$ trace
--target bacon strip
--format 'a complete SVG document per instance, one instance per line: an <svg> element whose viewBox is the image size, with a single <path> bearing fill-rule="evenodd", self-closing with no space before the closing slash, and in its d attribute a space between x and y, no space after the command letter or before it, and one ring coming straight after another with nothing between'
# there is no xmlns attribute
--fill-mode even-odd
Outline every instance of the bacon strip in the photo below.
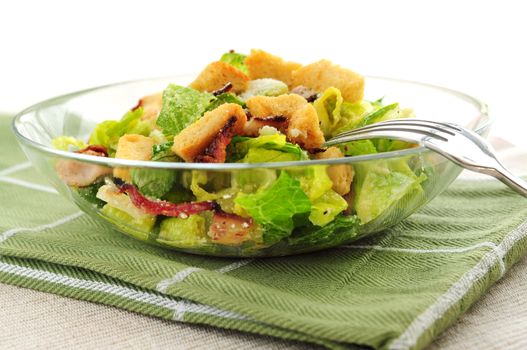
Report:
<svg viewBox="0 0 527 350"><path fill-rule="evenodd" d="M76 153L85 154L103 157L108 157L108 152L106 147L101 145L90 145L85 148L77 151L76 152Z"/></svg>
<svg viewBox="0 0 527 350"><path fill-rule="evenodd" d="M226 159L226 148L230 143L234 134L234 126L237 120L237 116L232 116L220 130L219 132L203 152L202 154L198 155L194 158L194 162L203 163L224 163Z"/></svg>
<svg viewBox="0 0 527 350"><path fill-rule="evenodd" d="M233 88L233 84L231 82L227 82L223 87L212 92L213 95L216 96L217 96L224 93L228 92Z"/></svg>
<svg viewBox="0 0 527 350"><path fill-rule="evenodd" d="M247 218L239 216L238 215L224 212L220 209L217 209L214 215L209 230L209 236L215 241L221 244L232 245L238 245L247 240L250 239L249 234L251 231L253 224L252 218Z"/></svg>
<svg viewBox="0 0 527 350"><path fill-rule="evenodd" d="M149 214L156 215L160 215L185 218L192 214L197 214L205 211L218 209L218 204L212 201L181 203L177 204L161 200L151 200L145 197L139 192L135 186L126 183L119 186L120 190L128 195L134 205Z"/></svg>
<svg viewBox="0 0 527 350"><path fill-rule="evenodd" d="M254 117L247 121L245 125L244 130L245 135L250 136L258 136L261 128L265 126L269 126L273 127L282 132L285 133L289 122L288 118L284 116L278 115L279 116L258 117Z"/></svg>

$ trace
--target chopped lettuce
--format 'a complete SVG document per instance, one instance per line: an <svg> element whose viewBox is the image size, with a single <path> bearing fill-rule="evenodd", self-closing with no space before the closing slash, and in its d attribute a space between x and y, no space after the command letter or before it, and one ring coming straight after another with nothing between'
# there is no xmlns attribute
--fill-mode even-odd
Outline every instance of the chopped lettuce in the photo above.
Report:
<svg viewBox="0 0 527 350"><path fill-rule="evenodd" d="M107 204L101 209L101 213L104 215L122 231L127 233L136 238L143 240L147 240L150 232L155 224L156 216L150 215L145 215L139 218L134 217L123 211L108 204Z"/></svg>
<svg viewBox="0 0 527 350"><path fill-rule="evenodd" d="M399 105L398 103L393 103L388 105L379 108L365 116L362 120L356 127L361 127L367 125L397 118L397 113Z"/></svg>
<svg viewBox="0 0 527 350"><path fill-rule="evenodd" d="M277 133L278 134L265 135L253 138L245 137L234 137L228 150L229 157L228 161L233 162L245 162L249 163L260 162L271 162L286 161L303 160L308 159L307 153L298 146L287 142L285 135Z"/></svg>
<svg viewBox="0 0 527 350"><path fill-rule="evenodd" d="M376 148L372 140L359 140L357 141L351 141L342 144L338 146L345 156L354 156L361 155L378 153Z"/></svg>
<svg viewBox="0 0 527 350"><path fill-rule="evenodd" d="M103 121L96 126L90 137L89 142L90 145L101 145L106 147L110 156L114 156L118 142L120 137L126 134L139 134L144 136L148 136L152 130L151 122L147 120L141 120L141 116L143 115L143 108L137 108L137 109L129 111L124 115L120 121L111 120Z"/></svg>
<svg viewBox="0 0 527 350"><path fill-rule="evenodd" d="M191 88L171 84L163 91L162 108L156 122L158 126L162 128L164 134L173 136L179 134L185 128L201 117L211 102L215 97L211 94L198 91Z"/></svg>
<svg viewBox="0 0 527 350"><path fill-rule="evenodd" d="M398 158L366 162L355 164L354 168L355 172L355 180L353 186L355 195L354 204L354 208L362 223L366 224L379 216L403 197L414 192L416 193L423 192L420 183L426 179L426 175L417 176L410 168L405 158Z"/></svg>
<svg viewBox="0 0 527 350"><path fill-rule="evenodd" d="M159 235L157 239L158 242L179 247L187 247L185 248L195 247L206 242L206 219L199 215L191 215L186 219L175 217L171 218L167 218L161 221Z"/></svg>
<svg viewBox="0 0 527 350"><path fill-rule="evenodd" d="M68 151L76 151L85 148L86 146L85 142L82 140L67 136L60 136L51 140L51 145L55 148L59 150Z"/></svg>
<svg viewBox="0 0 527 350"><path fill-rule="evenodd" d="M172 151L173 141L171 141L161 144L157 144L152 147L152 160L160 161L165 159L168 158L172 159L173 158L178 156Z"/></svg>
<svg viewBox="0 0 527 350"><path fill-rule="evenodd" d="M227 52L221 56L220 61L225 62L230 64L241 71L246 74L248 74L248 70L247 67L244 62L247 56L246 55L234 52Z"/></svg>
<svg viewBox="0 0 527 350"><path fill-rule="evenodd" d="M144 196L160 199L170 191L176 180L177 174L175 170L167 169L132 168L130 173L131 175L132 182Z"/></svg>
<svg viewBox="0 0 527 350"><path fill-rule="evenodd" d="M273 244L290 235L295 226L295 217L308 215L311 210L311 204L309 199L300 186L300 182L292 177L285 171L281 171L279 178L268 188L252 194L239 193L234 202L247 211L256 222L264 227L263 241L267 244Z"/></svg>
<svg viewBox="0 0 527 350"><path fill-rule="evenodd" d="M205 111L209 111L214 109L223 104L228 103L234 103L239 105L245 108L245 103L234 94L232 93L222 93L212 99Z"/></svg>
<svg viewBox="0 0 527 350"><path fill-rule="evenodd" d="M244 93L240 95L240 98L245 101L252 97L257 96L277 96L288 93L288 86L284 82L274 79L266 78L264 79L257 79L249 81L248 88Z"/></svg>
<svg viewBox="0 0 527 350"><path fill-rule="evenodd" d="M321 124L321 128L326 138L329 138L343 131L355 128L363 119L365 115L374 109L371 103L365 101L361 101L354 103L344 101L340 90L334 87L330 87L324 91L321 97L316 100L313 104L317 112Z"/></svg>
<svg viewBox="0 0 527 350"><path fill-rule="evenodd" d="M308 247L315 247L335 246L358 238L359 234L360 220L354 215L352 216L338 215L335 219L323 227L312 225L296 229L293 233L287 240L289 245L296 245Z"/></svg>
<svg viewBox="0 0 527 350"><path fill-rule="evenodd" d="M88 202L100 208L104 206L105 202L97 197L97 193L99 189L104 183L103 181L98 181L88 186L82 187L77 187L76 190L79 196L81 197Z"/></svg>
<svg viewBox="0 0 527 350"><path fill-rule="evenodd" d="M348 207L348 205L344 198L331 189L333 184L327 173L327 166L321 165L307 167L299 171L292 171L293 176L299 180L302 188L308 197L312 205L311 211L309 216L309 220L313 225L323 226L334 219L340 213Z"/></svg>

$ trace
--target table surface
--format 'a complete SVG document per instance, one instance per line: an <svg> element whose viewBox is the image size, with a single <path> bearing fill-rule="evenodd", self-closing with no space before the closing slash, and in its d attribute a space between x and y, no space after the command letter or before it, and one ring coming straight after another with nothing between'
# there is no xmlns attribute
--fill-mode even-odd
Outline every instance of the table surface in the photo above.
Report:
<svg viewBox="0 0 527 350"><path fill-rule="evenodd" d="M209 349L213 348L230 349L295 349L318 348L306 344L281 340L268 337L198 325L182 324L149 317L104 305L81 301L0 283L0 303L2 310L0 317L0 328L2 332L0 339L0 349L24 349L39 348L68 349L72 348L81 349L109 348L116 349ZM524 331L527 326L527 283L527 256L517 264L450 328L437 338L429 349L527 349L527 336ZM527 165L524 161L527 151L496 137L492 142L498 151L504 164L517 174L527 174ZM461 175L466 178L483 179L482 175L465 172Z"/></svg>

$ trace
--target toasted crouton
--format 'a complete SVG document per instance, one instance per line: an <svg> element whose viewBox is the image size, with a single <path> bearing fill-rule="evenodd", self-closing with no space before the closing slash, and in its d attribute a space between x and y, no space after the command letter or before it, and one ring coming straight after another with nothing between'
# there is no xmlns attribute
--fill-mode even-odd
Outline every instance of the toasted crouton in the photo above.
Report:
<svg viewBox="0 0 527 350"><path fill-rule="evenodd" d="M285 116L289 118L295 111L308 104L307 99L295 94L286 94L275 97L263 96L256 96L251 98L246 101L247 106L252 116L256 117Z"/></svg>
<svg viewBox="0 0 527 350"><path fill-rule="evenodd" d="M332 189L340 195L344 195L350 192L351 188L351 184L354 176L354 172L351 165L343 164L337 165L329 166L327 170L328 175L333 183ZM336 147L329 147L327 150L321 153L317 153L315 156L316 159L321 159L340 158L344 157L343 153Z"/></svg>
<svg viewBox="0 0 527 350"><path fill-rule="evenodd" d="M245 63L248 69L250 78L252 79L269 78L280 80L287 84L290 88L292 83L292 77L291 72L301 67L301 64L293 62L286 62L281 58L270 54L262 50L256 50L252 49L250 55L246 58Z"/></svg>
<svg viewBox="0 0 527 350"><path fill-rule="evenodd" d="M360 75L352 71L333 64L329 61L325 60L321 60L293 71L292 74L293 86L304 86L315 90L321 92L330 87L335 87L340 90L344 99L350 102L357 102L363 98L364 86L364 78Z"/></svg>
<svg viewBox="0 0 527 350"><path fill-rule="evenodd" d="M247 88L249 80L250 80L248 76L228 63L217 61L209 64L189 86L197 90L211 92L220 89L230 82L233 86L232 90L236 93L244 92Z"/></svg>
<svg viewBox="0 0 527 350"><path fill-rule="evenodd" d="M195 157L202 153L225 125L232 116L236 117L236 121L232 129L234 134L241 134L247 119L246 115L240 105L231 103L227 103L222 105L211 111L205 113L202 117L192 124L187 127L174 137L174 144L171 150L188 162L194 161Z"/></svg>
<svg viewBox="0 0 527 350"><path fill-rule="evenodd" d="M151 138L136 134L127 134L119 138L115 158L134 160L150 160L152 156L152 148L155 142ZM129 173L130 169L124 168L115 168L113 172L114 177L118 177L125 181L130 182L131 180Z"/></svg>
<svg viewBox="0 0 527 350"><path fill-rule="evenodd" d="M289 123L287 130L287 137L292 142L301 145L303 148L308 149L319 148L325 141L323 133L320 127L317 113L314 107L310 104L307 104L296 111L290 116Z"/></svg>
<svg viewBox="0 0 527 350"><path fill-rule="evenodd" d="M307 149L320 147L324 141L324 137L319 125L319 121L317 113L313 106L309 104L305 98L295 94L288 94L275 97L257 96L250 99L246 102L251 115L256 118L264 118L281 116L287 118L287 125L285 132L288 138L291 142L296 143ZM254 136L258 131L253 127L255 123L247 123L252 128L246 128L245 132L249 135ZM258 122L263 125L266 123L261 120ZM272 122L267 124L276 127ZM279 127L282 132L284 128Z"/></svg>
<svg viewBox="0 0 527 350"><path fill-rule="evenodd" d="M142 120L148 120L157 118L158 115L162 107L162 92L146 96L140 99L136 107L132 109L134 110L141 107L143 108L143 114L141 117Z"/></svg>

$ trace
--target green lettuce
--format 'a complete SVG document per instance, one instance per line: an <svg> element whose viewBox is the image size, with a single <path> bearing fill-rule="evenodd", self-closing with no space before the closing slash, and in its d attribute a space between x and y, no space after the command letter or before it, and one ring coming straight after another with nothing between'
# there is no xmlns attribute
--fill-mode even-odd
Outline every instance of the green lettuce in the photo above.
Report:
<svg viewBox="0 0 527 350"><path fill-rule="evenodd" d="M83 140L74 138L75 137L64 136L60 136L51 140L51 145L55 148L59 150L68 151L76 151L85 148L86 146L85 142Z"/></svg>
<svg viewBox="0 0 527 350"><path fill-rule="evenodd" d="M311 225L296 229L291 236L287 239L288 245L293 246L317 247L334 246L356 239L359 237L360 220L354 215L352 216L338 215L335 219L323 227Z"/></svg>
<svg viewBox="0 0 527 350"><path fill-rule="evenodd" d="M205 111L209 111L214 109L223 104L228 103L234 103L239 105L245 108L245 103L234 94L232 93L225 93L217 95L213 98L208 106Z"/></svg>
<svg viewBox="0 0 527 350"><path fill-rule="evenodd" d="M212 94L201 92L191 88L171 84L163 91L162 108L156 122L159 127L161 127L165 135L177 135L184 129L202 116L211 102L215 98Z"/></svg>
<svg viewBox="0 0 527 350"><path fill-rule="evenodd" d="M323 133L326 138L330 138L343 131L355 128L363 119L365 115L374 109L373 105L366 101L361 101L354 103L344 101L340 90L334 87L330 87L324 91L321 97L316 100L313 105L317 112Z"/></svg>
<svg viewBox="0 0 527 350"><path fill-rule="evenodd" d="M124 115L120 121L110 120L104 121L96 125L96 126L90 137L89 142L90 145L101 145L106 147L110 156L114 156L118 142L120 137L126 134L139 134L144 136L148 136L152 130L152 126L149 120L141 120L141 116L143 115L143 108L137 108L137 109L129 111Z"/></svg>
<svg viewBox="0 0 527 350"><path fill-rule="evenodd" d="M156 216L150 215L145 215L140 218L135 218L123 211L107 204L101 209L101 212L109 221L113 223L122 231L128 233L128 234L141 240L147 240L150 232L154 226L156 221Z"/></svg>
<svg viewBox="0 0 527 350"><path fill-rule="evenodd" d="M148 197L159 199L169 192L177 179L177 174L175 170L165 169L134 168L130 171L132 182L142 194Z"/></svg>
<svg viewBox="0 0 527 350"><path fill-rule="evenodd" d="M171 218L167 218L161 221L159 235L156 240L161 243L178 247L185 247L189 248L198 246L206 242L206 219L199 215L191 215L186 219L175 217Z"/></svg>
<svg viewBox="0 0 527 350"><path fill-rule="evenodd" d="M365 116L361 121L356 127L360 127L384 121L398 118L397 113L399 107L399 103L394 103L387 105L379 108Z"/></svg>
<svg viewBox="0 0 527 350"><path fill-rule="evenodd" d="M420 194L422 190L420 183L426 179L426 175L417 176L410 168L405 157L397 159L390 159L358 163L354 165L355 175L355 179L353 185L355 195L354 202L354 208L362 223L365 224L376 218L402 198L411 194Z"/></svg>
<svg viewBox="0 0 527 350"><path fill-rule="evenodd" d="M249 163L260 162L272 162L283 161L304 160L308 159L307 153L298 146L287 142L285 135L277 133L276 134L266 135L253 138L247 137L234 137L229 146L228 152L229 156L228 162L245 162Z"/></svg>
<svg viewBox="0 0 527 350"><path fill-rule="evenodd" d="M295 220L299 216L303 216L308 215L311 210L311 204L309 199L302 189L299 181L292 177L285 171L281 171L280 175L277 180L268 188L252 194L239 193L235 200L235 204L246 210L256 222L265 228L263 239L266 244L273 244L290 235L295 226Z"/></svg>
<svg viewBox="0 0 527 350"><path fill-rule="evenodd" d="M245 64L246 55L234 52L228 52L226 53L225 53L221 56L220 61L228 63L241 71L246 74L250 74L248 72L247 66Z"/></svg>

